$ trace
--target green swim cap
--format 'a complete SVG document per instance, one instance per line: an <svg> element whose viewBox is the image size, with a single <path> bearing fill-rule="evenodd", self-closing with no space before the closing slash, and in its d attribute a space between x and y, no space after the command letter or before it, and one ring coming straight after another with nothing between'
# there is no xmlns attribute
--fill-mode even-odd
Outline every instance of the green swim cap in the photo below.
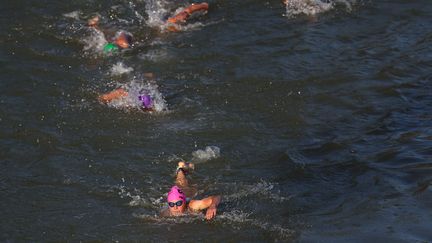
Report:
<svg viewBox="0 0 432 243"><path fill-rule="evenodd" d="M104 53L112 53L118 51L118 49L119 49L117 45L113 43L109 43L105 45L103 49Z"/></svg>

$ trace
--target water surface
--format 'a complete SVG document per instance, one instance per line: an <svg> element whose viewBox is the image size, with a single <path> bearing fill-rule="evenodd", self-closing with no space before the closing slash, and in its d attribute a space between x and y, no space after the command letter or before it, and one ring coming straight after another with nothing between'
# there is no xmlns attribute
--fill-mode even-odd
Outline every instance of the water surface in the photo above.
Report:
<svg viewBox="0 0 432 243"><path fill-rule="evenodd" d="M7 242L34 241L97 241L142 242L150 241L317 242L377 241L418 242L431 241L432 122L431 107L432 32L430 28L432 7L429 1L335 1L319 9L310 1L297 1L295 12L278 1L210 1L209 13L188 23L180 33L170 33L163 30L163 20L185 3L151 0L133 1L43 1L31 2L19 0L2 3L0 29L0 194L1 222L0 239ZM158 218L159 210L166 205L165 196L173 181L173 172L178 159L192 160L198 164L192 180L200 186L200 196L220 194L224 197L215 220L207 222L201 216L170 219ZM97 102L97 95L123 85L148 85L148 81L161 97L162 110L151 114L121 106L107 106ZM97 48L101 38L86 27L86 20L95 14L101 15L103 28L113 32L120 29L132 32L136 40L133 48L113 56L102 56ZM144 73L154 73L150 82Z"/></svg>

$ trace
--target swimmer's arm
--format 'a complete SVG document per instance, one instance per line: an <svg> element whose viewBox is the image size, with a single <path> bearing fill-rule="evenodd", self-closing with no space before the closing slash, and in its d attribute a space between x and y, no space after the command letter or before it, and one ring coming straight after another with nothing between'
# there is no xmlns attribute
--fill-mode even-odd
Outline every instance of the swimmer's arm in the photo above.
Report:
<svg viewBox="0 0 432 243"><path fill-rule="evenodd" d="M197 211L207 209L206 214L206 219L211 219L216 215L217 207L219 204L221 200L221 196L211 196L200 200L192 200L189 204L189 208L195 211Z"/></svg>
<svg viewBox="0 0 432 243"><path fill-rule="evenodd" d="M208 11L208 5L209 7L208 3L204 2L202 3L196 4L192 4L184 11L186 11L190 14L191 14L197 11Z"/></svg>
<svg viewBox="0 0 432 243"><path fill-rule="evenodd" d="M204 3L206 2L198 4L193 4L186 8L182 11L173 17L172 17L167 20L169 23L173 23L184 22L190 17L190 15L197 11L208 11L208 3Z"/></svg>
<svg viewBox="0 0 432 243"><path fill-rule="evenodd" d="M124 89L120 88L118 89L117 89L108 93L101 95L98 97L99 101L104 103L108 103L115 99L119 99L128 95L128 94Z"/></svg>
<svg viewBox="0 0 432 243"><path fill-rule="evenodd" d="M169 23L175 23L182 22L186 21L186 20L189 16L190 14L185 11L183 11L173 17L171 17L166 21Z"/></svg>

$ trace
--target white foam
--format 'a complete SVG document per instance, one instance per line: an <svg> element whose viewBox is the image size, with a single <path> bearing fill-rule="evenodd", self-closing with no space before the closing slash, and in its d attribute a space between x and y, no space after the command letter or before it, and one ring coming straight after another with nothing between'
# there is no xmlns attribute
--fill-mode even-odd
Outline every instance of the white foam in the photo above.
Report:
<svg viewBox="0 0 432 243"><path fill-rule="evenodd" d="M192 157L193 155L192 161L198 161L203 162L220 157L220 148L219 148L215 146L208 146L203 150L199 150L192 152Z"/></svg>
<svg viewBox="0 0 432 243"><path fill-rule="evenodd" d="M333 9L337 6L342 6L348 11L352 11L352 7L358 0L326 0L328 1L320 0L286 0L286 17L294 17L300 15L304 15L313 16L322 13L326 12Z"/></svg>
<svg viewBox="0 0 432 243"><path fill-rule="evenodd" d="M104 46L108 43L104 36L103 32L100 31L94 28L89 28L90 35L88 37L84 38L83 37L84 47L84 51L89 52L95 53L99 53L103 51Z"/></svg>
<svg viewBox="0 0 432 243"><path fill-rule="evenodd" d="M73 12L63 14L64 17L71 18L77 20L81 19L80 18L81 12L80 10L75 10L77 11L71 11Z"/></svg>
<svg viewBox="0 0 432 243"><path fill-rule="evenodd" d="M129 206L134 207L138 206L143 207L150 208L156 210L160 208L162 204L163 198L156 198L156 199L150 196L145 196L143 192L136 188L132 189L129 188L124 185L117 185L109 187L111 191L117 191L117 194L120 198L125 199L129 198L130 200L128 204Z"/></svg>
<svg viewBox="0 0 432 243"><path fill-rule="evenodd" d="M111 75L120 75L132 72L134 68L128 67L123 63L122 62L118 62L112 66L110 70Z"/></svg>
<svg viewBox="0 0 432 243"><path fill-rule="evenodd" d="M315 15L320 13L325 12L333 8L333 2L328 2L328 3L320 1L321 0L286 0L286 16L291 17L293 17L301 14L308 15Z"/></svg>
<svg viewBox="0 0 432 243"><path fill-rule="evenodd" d="M160 0L150 0L146 2L146 4L145 11L148 17L148 18L145 23L151 27L162 28L160 27L164 25L164 19L168 12L167 3L166 1Z"/></svg>

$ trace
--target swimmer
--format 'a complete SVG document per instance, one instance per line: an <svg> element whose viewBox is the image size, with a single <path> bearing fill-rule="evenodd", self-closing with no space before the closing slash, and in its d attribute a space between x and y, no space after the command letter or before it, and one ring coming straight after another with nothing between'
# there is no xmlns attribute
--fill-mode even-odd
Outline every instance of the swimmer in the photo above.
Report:
<svg viewBox="0 0 432 243"><path fill-rule="evenodd" d="M130 95L129 94L125 89L121 88L115 90L105 94L100 95L98 98L99 101L106 104L111 102L125 98L126 98ZM151 96L146 91L142 91L137 95L136 99L132 99L139 103L140 106L142 110L151 112L152 110L153 112L153 100Z"/></svg>
<svg viewBox="0 0 432 243"><path fill-rule="evenodd" d="M172 17L168 18L167 23L169 24L168 26L168 30L173 31L178 31L178 27L177 29L173 24L177 24L184 23L195 13L200 13L204 14L207 13L209 5L205 2L201 3L195 4L192 4L185 8L179 13Z"/></svg>
<svg viewBox="0 0 432 243"><path fill-rule="evenodd" d="M208 221L216 216L217 208L221 200L221 196L210 196L200 200L188 200L195 194L195 190L189 186L188 180L186 176L189 172L189 171L194 169L194 165L192 163L188 163L181 161L178 165L176 172L176 185L171 188L167 195L168 208L163 210L161 213L161 216L166 217L181 216L190 213L198 213L202 210L206 210L205 217Z"/></svg>
<svg viewBox="0 0 432 243"><path fill-rule="evenodd" d="M122 49L127 49L131 47L132 43L132 34L129 33L124 31L118 31L114 38L112 42L108 42L103 48L103 52L106 54L111 54L116 52ZM88 26L102 32L100 29L98 25L100 20L100 16L96 16L88 20Z"/></svg>

